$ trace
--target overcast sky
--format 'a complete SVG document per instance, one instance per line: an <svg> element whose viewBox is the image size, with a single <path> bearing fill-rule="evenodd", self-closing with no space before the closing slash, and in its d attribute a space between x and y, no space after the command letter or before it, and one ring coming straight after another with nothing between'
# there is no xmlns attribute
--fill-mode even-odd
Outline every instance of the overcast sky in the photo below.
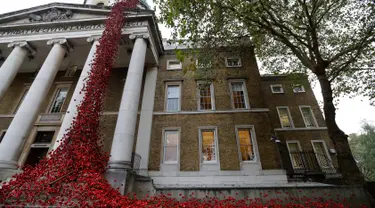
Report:
<svg viewBox="0 0 375 208"><path fill-rule="evenodd" d="M341 102L338 106L337 117L337 121L339 125L347 134L352 133L359 132L361 120L365 119L375 123L375 107L369 105L368 99L362 97L358 97L353 99L347 98L341 98ZM1 0L4 1L0 8L0 14L18 10L40 5L46 4L54 2L77 3L83 3L83 0L9 0L11 1ZM314 90L316 97L320 102L322 98L319 87L315 87ZM168 37L168 32L164 27L160 27L162 31L164 37ZM147 0L148 4L152 6L152 0Z"/></svg>

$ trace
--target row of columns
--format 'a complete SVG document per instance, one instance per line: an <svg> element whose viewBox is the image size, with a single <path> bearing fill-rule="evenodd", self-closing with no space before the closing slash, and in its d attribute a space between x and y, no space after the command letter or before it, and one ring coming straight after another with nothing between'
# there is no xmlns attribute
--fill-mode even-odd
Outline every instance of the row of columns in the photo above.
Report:
<svg viewBox="0 0 375 208"><path fill-rule="evenodd" d="M125 187L127 170L131 168L132 151L134 143L137 116L142 84L147 46L147 39L149 38L147 34L135 34L128 37L134 40L134 46L123 92L111 150L111 155L109 163L109 169L106 176L114 187L119 187L122 194L125 190L120 188ZM19 108L5 135L0 145L0 169L16 169L18 160L23 148L25 142L38 115L42 103L45 99L49 90L65 56L69 52L68 41L65 39L47 41L52 48ZM60 141L63 136L77 114L77 106L83 99L84 94L80 93L91 70L91 64L95 57L99 44L99 37L92 37L87 40L93 43L69 105L56 140ZM12 52L0 69L0 100L12 82L28 53L30 53L30 48L26 48L21 45L15 45ZM145 76L153 83L147 85L155 88L156 80L156 68L152 68L150 75ZM142 121L147 123L147 120L152 120L152 113L140 117ZM57 148L60 143L56 142L53 148ZM151 132L151 125L148 125L147 130ZM150 95L152 104L154 95ZM148 157L148 153L143 157Z"/></svg>

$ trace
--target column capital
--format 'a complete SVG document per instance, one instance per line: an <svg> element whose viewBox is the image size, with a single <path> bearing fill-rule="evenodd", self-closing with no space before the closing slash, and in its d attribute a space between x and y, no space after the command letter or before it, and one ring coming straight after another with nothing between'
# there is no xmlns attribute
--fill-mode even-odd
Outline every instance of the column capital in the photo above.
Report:
<svg viewBox="0 0 375 208"><path fill-rule="evenodd" d="M31 55L35 55L36 51L36 49L30 45L27 41L18 41L10 43L8 45L9 48L13 48L17 46L21 47L22 48L26 48L24 49L28 50L29 54Z"/></svg>
<svg viewBox="0 0 375 208"><path fill-rule="evenodd" d="M52 46L55 44L59 44L64 46L67 50L67 52L72 52L74 50L73 46L67 39L63 38L59 39L52 39L48 41L47 40L47 45Z"/></svg>
<svg viewBox="0 0 375 208"><path fill-rule="evenodd" d="M140 38L142 38L146 40L149 40L150 37L148 33L132 33L134 34L130 34L129 37L130 40L134 40Z"/></svg>
<svg viewBox="0 0 375 208"><path fill-rule="evenodd" d="M99 41L101 38L101 36L97 35L99 36L91 36L87 38L87 42L91 43L97 41Z"/></svg>

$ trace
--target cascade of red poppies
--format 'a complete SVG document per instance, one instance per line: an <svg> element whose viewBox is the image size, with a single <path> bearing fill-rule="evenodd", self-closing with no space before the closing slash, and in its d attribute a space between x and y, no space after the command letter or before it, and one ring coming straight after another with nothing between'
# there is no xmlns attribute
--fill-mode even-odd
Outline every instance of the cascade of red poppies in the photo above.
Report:
<svg viewBox="0 0 375 208"><path fill-rule="evenodd" d="M189 207L298 207L346 207L347 198L342 198L342 203L329 199L325 196L318 196L314 198L304 197L300 198L290 197L285 193L280 193L280 197L273 199L267 199L268 194L264 193L258 198L237 200L229 196L221 200L216 197L207 195L203 201L195 198L193 193L188 196L179 195L173 199L170 194L138 199L134 196L121 196L118 191L113 189L103 177L109 157L107 153L102 152L102 146L99 131L99 120L102 110L103 100L113 65L115 61L123 26L125 22L124 14L126 10L136 8L139 0L121 0L115 3L109 16L92 65L92 69L82 91L84 98L82 102L78 107L78 114L63 139L60 146L34 167L24 167L23 172L14 176L9 183L4 182L0 191L0 203L10 207L32 205L47 206L56 205L62 207L70 206L75 207ZM181 201L174 199L180 197Z"/></svg>

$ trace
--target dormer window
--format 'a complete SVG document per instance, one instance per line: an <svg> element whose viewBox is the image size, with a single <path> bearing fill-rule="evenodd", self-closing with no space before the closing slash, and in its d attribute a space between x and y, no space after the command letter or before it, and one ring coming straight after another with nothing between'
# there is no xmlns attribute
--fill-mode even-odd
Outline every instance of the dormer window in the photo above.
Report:
<svg viewBox="0 0 375 208"><path fill-rule="evenodd" d="M297 84L293 85L293 92L296 93L301 93L305 92L304 86L300 84Z"/></svg>
<svg viewBox="0 0 375 208"><path fill-rule="evenodd" d="M167 70L181 70L182 68L182 63L180 61L176 60L168 60L167 63Z"/></svg>
<svg viewBox="0 0 375 208"><path fill-rule="evenodd" d="M281 84L277 84L269 86L271 87L271 89L272 93L277 94L279 94L284 93L283 88Z"/></svg>
<svg viewBox="0 0 375 208"><path fill-rule="evenodd" d="M240 67L242 66L241 59L238 57L230 57L226 58L226 67L231 68Z"/></svg>

